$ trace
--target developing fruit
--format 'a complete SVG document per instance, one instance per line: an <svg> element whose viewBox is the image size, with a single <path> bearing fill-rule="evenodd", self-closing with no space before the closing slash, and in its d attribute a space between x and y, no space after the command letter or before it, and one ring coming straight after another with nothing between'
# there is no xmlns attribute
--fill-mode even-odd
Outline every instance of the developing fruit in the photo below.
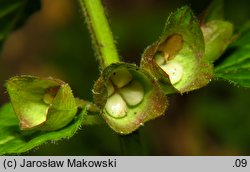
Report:
<svg viewBox="0 0 250 172"><path fill-rule="evenodd" d="M116 63L107 67L103 72L100 78L96 82L93 90L95 103L98 105L102 112L103 117L111 128L118 133L123 134L128 134L132 132L144 124L144 123L161 115L163 115L167 107L167 100L163 92L153 78L144 70L139 68L134 65L125 63Z"/></svg>

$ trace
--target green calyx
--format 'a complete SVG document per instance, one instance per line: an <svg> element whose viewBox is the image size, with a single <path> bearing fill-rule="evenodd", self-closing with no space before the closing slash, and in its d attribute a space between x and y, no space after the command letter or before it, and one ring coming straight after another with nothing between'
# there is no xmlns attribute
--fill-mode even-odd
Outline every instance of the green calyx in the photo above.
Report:
<svg viewBox="0 0 250 172"><path fill-rule="evenodd" d="M94 94L94 99L96 103L102 110L102 115L105 120L110 127L115 131L121 134L128 134L134 131L142 125L147 121L155 118L161 115L163 115L167 107L167 99L164 94L161 90L158 85L150 75L144 70L139 68L134 65L125 63L115 63L105 68L105 69L100 77L95 84L93 92Z"/></svg>
<svg viewBox="0 0 250 172"><path fill-rule="evenodd" d="M17 76L9 79L6 84L8 94L9 94L14 110L20 122L20 127L22 130L26 130L30 129L50 131L59 129L65 126L72 121L75 116L77 112L77 106L71 89L68 84L60 80L51 78L41 78L30 76Z"/></svg>
<svg viewBox="0 0 250 172"><path fill-rule="evenodd" d="M205 55L204 59L211 63L212 63L220 57L231 42L232 41L233 33L233 24L229 22L224 20L224 4L223 0L214 0L210 5L208 8L200 18L201 28L204 37L205 43Z"/></svg>
<svg viewBox="0 0 250 172"><path fill-rule="evenodd" d="M205 47L204 42L203 35L199 25L198 21L192 12L188 7L182 7L174 13L170 15L167 21L163 35L161 36L159 40L147 48L144 53L141 62L141 66L150 72L156 79L160 84L165 93L168 94L179 92L182 93L194 90L202 87L206 85L211 80L212 76L212 65L208 63L203 59L205 51Z"/></svg>
<svg viewBox="0 0 250 172"><path fill-rule="evenodd" d="M204 59L212 63L213 62L220 57L231 42L232 41L233 31L233 25L229 22L224 21L220 20L213 20L211 21L206 23L201 26L202 31L204 36L206 49L205 51L205 55Z"/></svg>

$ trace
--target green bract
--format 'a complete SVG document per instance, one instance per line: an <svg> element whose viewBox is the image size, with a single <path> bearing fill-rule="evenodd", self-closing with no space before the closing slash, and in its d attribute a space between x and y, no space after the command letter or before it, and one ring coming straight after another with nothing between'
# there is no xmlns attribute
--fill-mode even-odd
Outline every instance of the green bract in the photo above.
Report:
<svg viewBox="0 0 250 172"><path fill-rule="evenodd" d="M156 81L144 70L139 68L134 65L125 63L116 63L112 64L105 69L95 84L93 92L94 94L94 99L96 103L102 110L102 115L110 127L117 132L121 134L128 134L132 132L142 125L147 121L157 117L164 114L167 107L167 99L164 94L159 87Z"/></svg>
<svg viewBox="0 0 250 172"><path fill-rule="evenodd" d="M76 114L77 110L77 106L73 95L71 89L68 84L60 80L51 78L41 78L30 76L18 76L12 78L8 80L6 85L7 89L9 95L15 112L19 120L20 124L20 128L23 130L29 129L44 130L56 130L61 128L67 125L73 119Z"/></svg>
<svg viewBox="0 0 250 172"><path fill-rule="evenodd" d="M177 92L182 93L197 89L204 86L209 82L212 77L212 65L208 63L203 59L205 51L204 41L202 33L198 22L196 18L192 12L188 7L182 7L174 13L168 18L164 32L160 39L146 49L143 55L141 62L141 66L150 72L157 80L166 94Z"/></svg>

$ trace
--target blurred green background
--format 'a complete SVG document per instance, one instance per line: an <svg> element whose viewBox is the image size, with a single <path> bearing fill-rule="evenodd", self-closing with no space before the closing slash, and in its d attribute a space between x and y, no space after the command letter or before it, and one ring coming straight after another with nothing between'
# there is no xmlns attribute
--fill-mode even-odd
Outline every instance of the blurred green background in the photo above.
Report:
<svg viewBox="0 0 250 172"><path fill-rule="evenodd" d="M250 112L248 108L250 104L250 89L239 88L222 81L214 81L206 87L182 96L176 95L169 97L170 105L165 116L147 123L139 130L141 145L145 155L250 155ZM91 89L99 74L98 63L94 55L89 34L82 15L76 0L42 0L42 9L31 17L22 28L12 33L6 41L0 60L0 106L9 100L4 88L4 82L13 75L28 74L43 76L52 76L62 79L70 84L76 96L88 100L92 100ZM158 39L163 29L164 24L170 12L183 5L189 5L194 11L198 15L206 8L210 1L206 0L201 1L195 0L130 0L126 1L104 0L112 30L121 56L124 61L138 63L145 48ZM120 137L107 126L83 126L72 139L59 141L55 143L47 143L23 155L121 155ZM249 1L245 0L233 0L225 2L225 8L226 18L235 24L237 29L250 18Z"/></svg>

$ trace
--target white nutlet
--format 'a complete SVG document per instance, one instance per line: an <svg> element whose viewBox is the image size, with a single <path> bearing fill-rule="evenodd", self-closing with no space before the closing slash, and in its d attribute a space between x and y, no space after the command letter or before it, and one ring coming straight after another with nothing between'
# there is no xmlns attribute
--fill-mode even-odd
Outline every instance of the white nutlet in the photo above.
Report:
<svg viewBox="0 0 250 172"><path fill-rule="evenodd" d="M110 80L108 80L107 83L107 87L108 97L112 95L114 92L114 88Z"/></svg>
<svg viewBox="0 0 250 172"><path fill-rule="evenodd" d="M54 96L50 95L52 94L46 93L43 97L43 99L44 103L48 104L52 104L53 100L54 100Z"/></svg>
<svg viewBox="0 0 250 172"><path fill-rule="evenodd" d="M110 97L108 99L106 103L105 108L109 115L115 118L121 118L125 116L126 116L127 111L127 109L128 111L127 106L125 102L119 94L116 93L114 94Z"/></svg>
<svg viewBox="0 0 250 172"><path fill-rule="evenodd" d="M155 62L159 65L163 65L165 62L164 53L162 52L157 52L154 57Z"/></svg>
<svg viewBox="0 0 250 172"><path fill-rule="evenodd" d="M183 75L183 68L179 63L175 62L168 62L167 64L159 66L169 75L169 76L171 83L174 84L178 83L181 79Z"/></svg>
<svg viewBox="0 0 250 172"><path fill-rule="evenodd" d="M119 90L119 92L122 96L128 105L133 106L137 105L138 104L143 100L144 94L144 89L140 82L133 80L135 81L133 81L128 85Z"/></svg>
<svg viewBox="0 0 250 172"><path fill-rule="evenodd" d="M133 78L132 74L125 68L121 68L123 69L116 70L116 71L112 73L111 78L111 79L113 83L114 84L119 88L120 88L128 84Z"/></svg>

